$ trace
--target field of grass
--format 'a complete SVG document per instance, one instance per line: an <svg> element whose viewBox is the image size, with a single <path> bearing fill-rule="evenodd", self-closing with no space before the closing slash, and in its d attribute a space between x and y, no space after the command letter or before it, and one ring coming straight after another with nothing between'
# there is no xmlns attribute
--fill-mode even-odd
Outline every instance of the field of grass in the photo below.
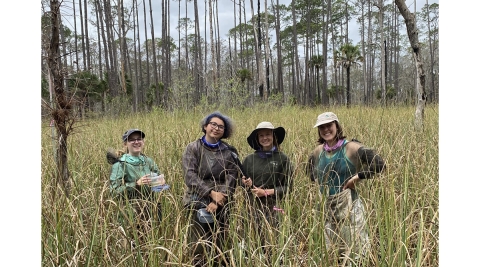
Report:
<svg viewBox="0 0 480 267"><path fill-rule="evenodd" d="M150 113L78 121L75 133L68 138L69 169L73 184L69 200L63 195L54 177L54 143L51 138L52 130L46 123L42 128L42 171L41 204L42 208L41 245L42 266L188 266L186 233L187 223L181 201L184 190L181 157L187 144L202 136L199 122L205 115L216 110L195 110L166 112L157 110ZM310 181L304 170L308 156L315 146L318 135L313 126L319 113L331 110L338 115L348 139L354 138L375 149L387 162L387 170L373 179L362 181L357 189L366 206L368 229L372 245L371 253L362 266L439 266L439 244L438 216L439 192L438 106L426 106L423 133L416 133L413 129L415 107L394 107L382 108L354 107L350 108L336 107L327 110L323 108L275 107L259 107L255 109L232 109L219 111L233 118L236 128L233 136L225 141L237 148L242 159L252 151L245 139L260 121L269 121L286 129L287 134L281 148L292 160L296 168L294 174L294 187L282 207L285 211L277 237L270 240L274 252L272 257L275 267L281 261L284 266L335 266L336 259L325 252L322 220L316 211L320 201L317 184ZM127 245L115 218L117 204L109 199L108 186L110 168L105 155L108 147L122 149L121 135L127 128L140 128L146 133L144 153L156 161L172 189L160 194L158 200L163 204L164 218L161 223L155 223L146 245L133 250ZM241 189L238 189L231 224L232 249L227 252L232 260L232 266L264 266L258 239L252 237ZM243 238L245 243L242 249L239 244ZM146 254L150 255L145 263Z"/></svg>

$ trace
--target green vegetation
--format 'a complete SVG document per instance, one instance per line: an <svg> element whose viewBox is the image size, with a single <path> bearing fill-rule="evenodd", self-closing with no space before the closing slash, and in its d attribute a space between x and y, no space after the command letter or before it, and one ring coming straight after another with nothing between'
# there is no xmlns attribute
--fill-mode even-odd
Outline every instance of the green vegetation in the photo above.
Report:
<svg viewBox="0 0 480 267"><path fill-rule="evenodd" d="M204 115L215 110L205 109L177 110L170 112L155 109L149 113L85 120L76 124L76 131L68 138L69 169L72 181L71 199L67 199L56 184L54 176L54 158L50 128L46 122L42 129L42 212L41 241L42 266L188 266L186 234L186 220L181 202L184 190L181 157L187 144L202 135L199 124ZM429 105L425 110L424 133L414 133L413 128L415 107L370 108L366 107L334 107L329 109L337 114L349 139L354 138L375 149L383 156L387 164L387 172L359 184L358 190L366 205L368 225L372 247L368 260L362 266L439 266L439 244L438 216L439 192L438 106ZM275 107L266 105L252 109L220 109L236 122L236 130L232 138L226 141L237 148L242 159L252 151L245 139L259 122L267 120L286 129L287 135L281 149L289 155L295 166L293 190L282 207L285 211L281 225L279 238L269 240L274 247L273 260L278 264L282 259L284 266L334 266L337 258L325 252L322 219L317 211L319 201L318 186L310 181L304 170L308 155L315 147L318 136L313 126L317 116L328 109L323 108ZM169 191L162 194L158 200L163 203L164 219L160 224L156 223L146 246L131 250L116 222L117 205L109 198L108 187L110 167L105 157L107 148L122 149L121 136L126 128L139 127L146 133L145 153L156 161L171 187ZM230 231L233 247L228 253L237 266L264 266L258 239L252 235L241 189L238 187ZM242 250L239 245L245 235L245 246ZM148 258L148 264L141 262Z"/></svg>

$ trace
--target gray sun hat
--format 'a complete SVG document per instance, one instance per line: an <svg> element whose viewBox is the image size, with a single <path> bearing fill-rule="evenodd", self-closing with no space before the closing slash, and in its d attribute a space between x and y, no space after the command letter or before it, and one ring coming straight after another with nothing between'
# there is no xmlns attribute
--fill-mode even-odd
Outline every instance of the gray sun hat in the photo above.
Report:
<svg viewBox="0 0 480 267"><path fill-rule="evenodd" d="M279 127L275 128L272 123L264 121L258 124L255 130L251 132L251 134L247 137L247 141L250 146L255 150L257 150L261 148L259 144L257 136L257 132L262 129L272 129L277 142L277 145L280 145L283 141L285 137L286 132L284 128L283 127Z"/></svg>
<svg viewBox="0 0 480 267"><path fill-rule="evenodd" d="M321 125L335 121L339 122L337 115L332 112L327 112L320 114L317 118L316 124L312 127L315 128Z"/></svg>
<svg viewBox="0 0 480 267"><path fill-rule="evenodd" d="M129 136L134 133L136 132L140 133L140 134L143 140L144 137L145 139L145 133L138 129L131 129L127 130L122 136L122 140L125 142L127 141Z"/></svg>

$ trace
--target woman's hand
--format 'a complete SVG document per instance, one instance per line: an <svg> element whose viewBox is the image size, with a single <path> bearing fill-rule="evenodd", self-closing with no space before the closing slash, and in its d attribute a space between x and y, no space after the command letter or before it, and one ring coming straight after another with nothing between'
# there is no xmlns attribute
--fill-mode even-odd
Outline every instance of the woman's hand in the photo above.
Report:
<svg viewBox="0 0 480 267"><path fill-rule="evenodd" d="M348 188L353 189L354 191L355 187L355 183L359 180L358 174L357 174L348 180L346 182L343 187L343 191L344 190Z"/></svg>
<svg viewBox="0 0 480 267"><path fill-rule="evenodd" d="M264 189L260 187L253 186L253 189L251 189L252 194L258 197L268 197L266 196L273 194L270 192L271 193L267 192L271 190L272 189Z"/></svg>
<svg viewBox="0 0 480 267"><path fill-rule="evenodd" d="M221 206L225 205L227 194L221 192L217 192L212 190L210 193L210 197L211 197L213 202Z"/></svg>
<svg viewBox="0 0 480 267"><path fill-rule="evenodd" d="M250 187L254 184L253 183L250 177L248 178L247 178L244 176L242 176L242 182L246 187Z"/></svg>
<svg viewBox="0 0 480 267"><path fill-rule="evenodd" d="M211 202L207 205L206 210L206 211L211 213L215 213L218 207L218 205L216 203L212 202Z"/></svg>
<svg viewBox="0 0 480 267"><path fill-rule="evenodd" d="M145 175L138 179L136 183L137 185L142 186L140 185L150 184L151 182L150 174L146 174L148 175Z"/></svg>

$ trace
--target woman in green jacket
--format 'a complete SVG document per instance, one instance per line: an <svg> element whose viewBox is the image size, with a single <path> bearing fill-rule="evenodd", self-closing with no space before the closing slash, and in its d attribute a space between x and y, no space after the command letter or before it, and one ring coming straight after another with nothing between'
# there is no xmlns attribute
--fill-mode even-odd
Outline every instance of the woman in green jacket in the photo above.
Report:
<svg viewBox="0 0 480 267"><path fill-rule="evenodd" d="M160 176L160 171L156 163L151 158L146 156L142 153L145 143L145 133L138 129L130 129L125 132L122 137L126 152L114 161L111 171L110 180L110 190L114 199L121 203L120 207L127 206L133 209L126 209L120 208L121 215L119 219L125 226L134 225L137 231L134 231L141 243L145 240L145 236L151 228L152 214L152 210L156 209L159 222L161 219L161 208L160 204L155 198L156 195L151 186L152 178ZM134 223L129 223L132 219ZM131 239L135 239L134 235Z"/></svg>

